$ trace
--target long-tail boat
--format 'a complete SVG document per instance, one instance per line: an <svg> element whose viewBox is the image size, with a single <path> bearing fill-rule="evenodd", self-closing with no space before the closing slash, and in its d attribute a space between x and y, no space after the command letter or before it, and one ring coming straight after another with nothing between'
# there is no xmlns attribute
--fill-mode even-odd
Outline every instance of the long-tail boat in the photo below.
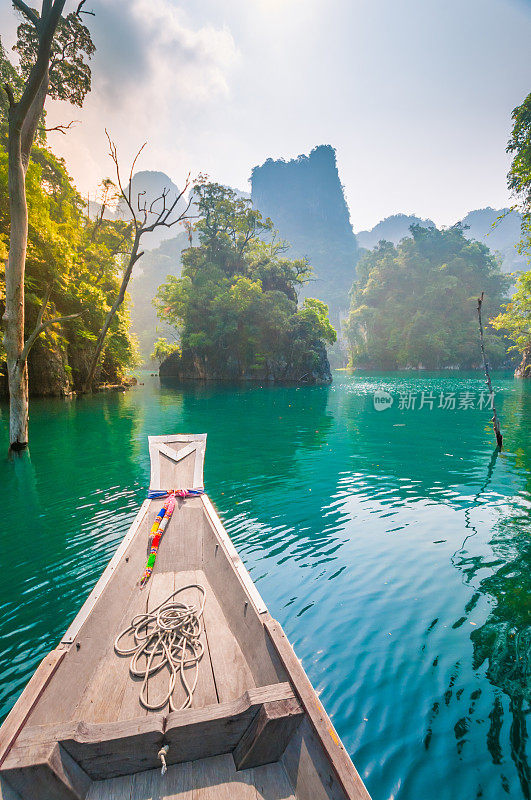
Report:
<svg viewBox="0 0 531 800"><path fill-rule="evenodd" d="M152 499L146 500L97 584L55 649L44 658L0 729L0 800L296 800L370 800L369 795L279 623L271 617L202 486L206 435L171 435L149 437ZM170 657L162 667L164 646L147 648L133 668L126 641L135 637L133 650L156 624L167 632L156 609L165 609L174 596L169 616L181 625L182 659ZM169 523L161 537L161 498L164 494ZM172 702L162 705L169 686ZM177 637L170 635L171 647L177 647Z"/></svg>

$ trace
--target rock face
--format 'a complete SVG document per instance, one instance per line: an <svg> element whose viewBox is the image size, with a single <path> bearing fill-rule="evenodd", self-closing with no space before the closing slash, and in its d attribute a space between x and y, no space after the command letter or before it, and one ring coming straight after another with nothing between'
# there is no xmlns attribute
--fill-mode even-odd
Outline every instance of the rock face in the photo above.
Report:
<svg viewBox="0 0 531 800"><path fill-rule="evenodd" d="M314 363L294 366L285 362L270 362L262 368L249 370L243 373L239 370L237 362L230 363L222 370L214 363L210 363L205 359L195 357L192 353L183 352L182 356L177 353L172 354L161 363L159 370L159 375L162 380L175 381L210 381L274 383L304 385L324 385L332 383L332 377L325 347L322 342L314 343L314 348L319 354L318 362Z"/></svg>
<svg viewBox="0 0 531 800"><path fill-rule="evenodd" d="M310 154L288 161L268 159L264 164L252 170L252 200L255 207L266 217L270 217L283 238L291 245L289 257L308 257L315 273L314 280L303 289L302 296L317 297L328 304L332 323L338 324L341 313L348 310L350 289L355 278L355 268L359 255L358 245L351 226L349 213L339 176L334 148L329 145L322 145L313 149Z"/></svg>
<svg viewBox="0 0 531 800"><path fill-rule="evenodd" d="M521 363L515 371L515 377L531 379L531 346L524 351Z"/></svg>

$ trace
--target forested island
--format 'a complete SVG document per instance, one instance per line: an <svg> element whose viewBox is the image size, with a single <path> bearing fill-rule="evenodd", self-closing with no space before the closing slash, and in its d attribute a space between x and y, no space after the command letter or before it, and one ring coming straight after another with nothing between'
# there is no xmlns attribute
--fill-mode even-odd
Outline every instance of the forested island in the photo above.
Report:
<svg viewBox="0 0 531 800"><path fill-rule="evenodd" d="M26 437L28 395L67 395L129 384L131 371L154 355L162 378L319 384L332 381L330 364L358 369L454 369L480 367L475 298L485 292L486 352L492 367L514 367L519 377L531 375L530 274L525 268L529 248L531 180L531 97L513 112L513 132L507 148L513 159L507 183L516 201L513 209L477 209L451 228L438 229L432 220L398 213L355 235L340 178L335 149L327 144L289 161L268 159L251 170L251 196L203 178L176 186L164 171L135 171L139 150L127 179L122 181L117 145L108 137L114 177L102 179L98 199L85 200L72 182L66 165L50 148L46 123L46 96L81 106L91 87L90 59L95 49L81 8L59 21L56 41L46 44L30 16L19 25L15 63L0 45L0 74L8 89L0 95L0 307L5 331L0 358L0 391L22 408L20 438ZM37 92L31 82L42 66L35 58L41 47L50 47L46 94ZM23 172L24 188L7 178L15 168Z"/></svg>
<svg viewBox="0 0 531 800"><path fill-rule="evenodd" d="M396 245L381 240L375 249L364 253L357 266L357 278L351 294L351 308L346 327L350 362L360 367L376 369L425 368L430 369L479 367L477 321L471 311L472 299L480 285L486 296L486 310L490 319L499 314L511 281L500 272L500 265L484 244L466 239L461 224L446 230L412 224L409 236ZM507 348L503 337L490 330L486 334L486 348L491 365L498 368L507 362Z"/></svg>
<svg viewBox="0 0 531 800"><path fill-rule="evenodd" d="M270 219L265 220L249 199L237 199L234 191L215 183L205 183L194 188L199 218L194 227L200 243L182 252L182 277L171 276L159 289L156 301L160 318L180 331L180 345L161 362L160 375L164 378L216 380L238 380L319 384L332 381L325 345L336 342L336 333L329 321L327 305L316 299L307 299L298 307L297 290L309 281L311 269L307 259L289 259L285 257L287 246L277 235Z"/></svg>

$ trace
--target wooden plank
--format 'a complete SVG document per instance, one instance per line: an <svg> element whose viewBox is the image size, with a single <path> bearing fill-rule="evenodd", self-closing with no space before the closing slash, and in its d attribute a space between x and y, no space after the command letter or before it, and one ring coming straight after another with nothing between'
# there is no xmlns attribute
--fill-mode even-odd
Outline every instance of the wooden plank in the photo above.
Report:
<svg viewBox="0 0 531 800"><path fill-rule="evenodd" d="M257 800L296 800L293 790L282 764L277 763L275 764L270 764L253 769L253 781L256 791Z"/></svg>
<svg viewBox="0 0 531 800"><path fill-rule="evenodd" d="M256 791L250 775L244 772L237 773L231 756L221 755L192 763L193 800L256 800Z"/></svg>
<svg viewBox="0 0 531 800"><path fill-rule="evenodd" d="M74 645L70 647L59 670L54 675L47 690L37 704L28 721L32 725L36 725L80 719L79 706L86 688L94 677L118 632L125 626L125 615L133 599L138 593L138 583L146 561L148 514L143 517L135 535L118 566L93 609L77 634Z"/></svg>
<svg viewBox="0 0 531 800"><path fill-rule="evenodd" d="M289 676L290 680L314 730L324 754L329 762L331 771L342 790L343 795L352 800L371 800L369 795L350 758L317 696L301 664L293 650L279 623L274 620L266 620L264 624L268 634ZM292 783L294 783L294 774L287 770ZM313 796L308 795L308 800Z"/></svg>
<svg viewBox="0 0 531 800"><path fill-rule="evenodd" d="M214 705L201 709L191 709L167 715L151 713L133 720L102 723L66 723L26 728L15 744L6 762L6 766L23 765L31 767L40 762L39 755L51 749L58 742L83 770L95 780L105 779L122 774L135 773L159 766L158 752L163 742L169 745L167 764L174 764L232 752L263 704L281 700L296 701L293 692L287 683L252 690L236 701Z"/></svg>
<svg viewBox="0 0 531 800"><path fill-rule="evenodd" d="M118 625L107 633L107 649L92 678L88 683L76 711L76 719L88 722L106 722L138 716L143 711L137 699L139 687L132 679L129 670L130 657L118 656L114 649L115 637L126 628L136 614L145 611L147 597L136 585L133 590L129 603L124 612ZM131 689L126 698L126 688Z"/></svg>
<svg viewBox="0 0 531 800"><path fill-rule="evenodd" d="M177 763L181 761L191 761L208 756L232 752L264 703L287 699L291 700L295 697L289 684L283 683L251 690L236 701L214 705L203 709L189 709L185 711L172 713L168 716L165 733L165 741L170 745L167 757L168 763Z"/></svg>
<svg viewBox="0 0 531 800"><path fill-rule="evenodd" d="M86 800L131 800L132 796L132 791L133 775L128 775L121 777L99 781L94 781L87 795Z"/></svg>
<svg viewBox="0 0 531 800"><path fill-rule="evenodd" d="M84 800L92 783L90 778L58 743L46 743L37 746L13 748L2 766L2 774L8 782L21 796L23 800L80 800Z"/></svg>
<svg viewBox="0 0 531 800"><path fill-rule="evenodd" d="M192 702L192 708L202 708L217 703L218 701L209 653L207 637L205 633L203 620L200 641L203 647L203 655L198 664L198 670L197 683ZM180 571L175 576L175 589L198 583L203 586L202 573L194 570ZM195 604L198 608L201 601L201 592L196 588L189 588L177 595L177 599L185 603ZM179 682L174 693L174 702L177 708L186 700L186 692L183 685ZM191 667L186 670L186 676L189 683L193 682L196 667Z"/></svg>
<svg viewBox="0 0 531 800"><path fill-rule="evenodd" d="M204 616L206 636L217 696L220 702L234 700L256 685L250 668L235 637L229 627L220 605L204 573L199 571L195 574L197 582L204 585L207 591Z"/></svg>
<svg viewBox="0 0 531 800"><path fill-rule="evenodd" d="M0 729L0 765L3 763L11 747L49 683L62 660L66 654L66 648L59 646L46 656L39 665L9 714Z"/></svg>
<svg viewBox="0 0 531 800"><path fill-rule="evenodd" d="M187 499L177 499L175 510L160 544L155 570L161 572L202 569L202 539L203 513L200 498L189 498Z"/></svg>
<svg viewBox="0 0 531 800"><path fill-rule="evenodd" d="M156 609L160 604L167 600L174 590L174 572L154 572L151 577L147 588L149 592L149 597L147 605L148 613ZM146 695L148 700L151 704L157 704L164 696L168 690L171 674L168 665L149 678ZM165 706L164 710L168 711L168 706ZM150 711L147 713L154 713Z"/></svg>
<svg viewBox="0 0 531 800"><path fill-rule="evenodd" d="M196 455L196 444L194 443L186 445L183 447L171 447L164 443L158 443L157 447L160 452L171 460L177 463L187 456L192 454ZM168 486L167 488L176 488Z"/></svg>
<svg viewBox="0 0 531 800"><path fill-rule="evenodd" d="M199 488L203 486L203 467L206 442L206 434L198 435L184 435L152 436L148 437L151 466L150 486L154 489L185 488ZM193 444L195 452L186 456L179 463L175 463L173 455L162 455L160 447L168 447L175 454L175 449L171 445L181 443L185 446Z"/></svg>
<svg viewBox="0 0 531 800"><path fill-rule="evenodd" d="M162 777L160 768L135 775L133 779L132 800L192 800L193 796L191 784L191 765L187 763L169 766L167 773Z"/></svg>
<svg viewBox="0 0 531 800"><path fill-rule="evenodd" d="M94 781L150 769L158 765L158 754L163 742L165 715L152 713L150 715L131 720L114 723L92 724L80 723L70 732L58 732L57 737L62 746Z"/></svg>
<svg viewBox="0 0 531 800"><path fill-rule="evenodd" d="M92 612L96 603L114 574L118 566L124 557L127 549L137 533L151 505L151 501L145 500L142 504L131 526L99 579L85 602L60 641L64 644L71 644L75 639L82 626Z"/></svg>
<svg viewBox="0 0 531 800"><path fill-rule="evenodd" d="M201 498L206 514L214 530L221 545L224 549L247 592L258 614L267 613L268 609L257 589L248 572L225 529L208 496L205 493Z"/></svg>
<svg viewBox="0 0 531 800"><path fill-rule="evenodd" d="M275 649L266 634L263 624L264 620L270 618L268 613L260 614L251 600L249 593L234 565L234 561L230 557L211 520L205 512L203 551L204 572L221 607L230 630L234 636L247 662L256 685L265 685L287 680L287 674L279 659Z"/></svg>
<svg viewBox="0 0 531 800"><path fill-rule="evenodd" d="M238 770L256 767L276 762L280 759L287 745L301 721L304 713L297 700L294 698L264 703L235 748L233 754L235 765Z"/></svg>

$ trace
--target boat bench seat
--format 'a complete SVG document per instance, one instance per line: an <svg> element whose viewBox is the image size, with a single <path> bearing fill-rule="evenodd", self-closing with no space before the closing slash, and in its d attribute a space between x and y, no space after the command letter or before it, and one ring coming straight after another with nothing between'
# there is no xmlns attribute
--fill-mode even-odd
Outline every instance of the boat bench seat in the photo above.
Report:
<svg viewBox="0 0 531 800"><path fill-rule="evenodd" d="M83 722L29 727L22 732L2 766L2 773L12 787L29 800L27 789L38 778L41 800L83 800L92 781L132 774L156 768L161 765L158 753L163 746L168 746L166 760L169 765L232 753L236 769L247 769L278 761L303 717L303 711L289 683L279 683L250 690L237 700L198 709L189 709L166 714L156 713L134 719L107 723L89 723Z"/></svg>

